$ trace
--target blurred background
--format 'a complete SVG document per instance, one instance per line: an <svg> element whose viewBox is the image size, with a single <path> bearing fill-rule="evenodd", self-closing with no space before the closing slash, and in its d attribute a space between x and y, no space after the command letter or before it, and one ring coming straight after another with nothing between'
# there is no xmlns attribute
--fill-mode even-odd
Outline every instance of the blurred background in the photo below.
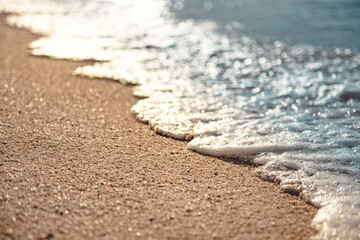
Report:
<svg viewBox="0 0 360 240"><path fill-rule="evenodd" d="M251 36L260 39L267 37L273 40L281 40L293 44L300 43L304 43L317 46L333 46L356 49L360 48L360 0L256 0L172 0L170 6L171 12L179 19L192 18L198 20L212 20L223 26L230 24L241 27Z"/></svg>

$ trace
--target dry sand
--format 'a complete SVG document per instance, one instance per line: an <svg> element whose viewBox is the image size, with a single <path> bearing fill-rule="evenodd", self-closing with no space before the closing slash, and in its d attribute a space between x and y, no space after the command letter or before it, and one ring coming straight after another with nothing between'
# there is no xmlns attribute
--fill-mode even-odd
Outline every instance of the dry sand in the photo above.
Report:
<svg viewBox="0 0 360 240"><path fill-rule="evenodd" d="M71 75L74 68L86 64L31 56L27 45L38 37L26 31L9 27L4 24L5 15L1 15L0 34L0 207L0 239L173 239L307 239L316 232L310 228L311 221L317 210L297 197L283 192L278 185L260 180L253 172L254 167L237 161L202 156L187 149L186 143L157 135L146 125L136 121L130 112L130 108L137 100L132 96L130 87L123 86L115 81L80 78Z"/></svg>

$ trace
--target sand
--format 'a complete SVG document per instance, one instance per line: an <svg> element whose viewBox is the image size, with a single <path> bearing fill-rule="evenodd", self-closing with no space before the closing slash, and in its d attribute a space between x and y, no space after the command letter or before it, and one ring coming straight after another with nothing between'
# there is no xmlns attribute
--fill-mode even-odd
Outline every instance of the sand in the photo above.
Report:
<svg viewBox="0 0 360 240"><path fill-rule="evenodd" d="M0 16L0 215L0 239L307 239L316 232L311 228L311 221L317 210L296 196L285 193L274 183L262 181L254 173L255 167L236 160L214 158L194 153L186 148L186 143L155 134L147 125L136 121L129 109L138 101L131 93L131 88L110 80L80 78L72 76L72 70L87 63L58 60L31 56L27 44L39 37L24 30L15 29L4 24L5 15Z"/></svg>

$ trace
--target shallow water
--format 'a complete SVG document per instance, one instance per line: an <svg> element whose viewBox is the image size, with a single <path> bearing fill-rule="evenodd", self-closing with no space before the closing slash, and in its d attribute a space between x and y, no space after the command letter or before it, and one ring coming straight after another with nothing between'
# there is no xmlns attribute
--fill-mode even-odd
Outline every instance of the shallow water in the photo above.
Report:
<svg viewBox="0 0 360 240"><path fill-rule="evenodd" d="M292 44L301 43L310 44L314 46L329 46L360 49L360 2L356 0L319 0L315 1L305 0L290 0L286 1L282 0L208 0L198 1L189 0L177 1L173 0L171 7L175 17L182 20L190 18L198 20L210 20L222 25L233 22L241 25L243 31L255 38L259 40L266 38L285 41Z"/></svg>
<svg viewBox="0 0 360 240"><path fill-rule="evenodd" d="M33 54L80 60L93 59L105 61L94 65L78 68L74 73L94 77L104 77L116 79L124 83L137 84L134 88L134 94L145 98L132 108L139 120L148 122L155 131L179 139L191 140L188 145L189 149L211 155L234 157L262 165L257 171L261 178L279 181L286 191L299 193L306 200L321 208L314 220L314 226L320 230L317 238L322 239L356 239L360 238L360 74L359 32L360 5L355 1L291 1L274 0L240 1L199 1L131 0L48 1L32 0L21 1L0 0L0 9L19 13L8 18L9 23L44 34L44 38L32 43Z"/></svg>

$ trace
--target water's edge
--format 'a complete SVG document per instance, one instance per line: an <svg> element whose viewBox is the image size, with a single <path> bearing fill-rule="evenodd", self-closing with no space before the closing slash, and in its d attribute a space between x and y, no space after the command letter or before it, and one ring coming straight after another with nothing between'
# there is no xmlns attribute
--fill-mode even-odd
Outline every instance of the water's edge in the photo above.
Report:
<svg viewBox="0 0 360 240"><path fill-rule="evenodd" d="M54 36L49 26L38 24L42 16L31 23L27 22L32 16L28 16L17 18L7 14L7 24L38 33L39 39L30 44L33 56L38 56L89 63L89 65L75 70L74 75L89 78L111 79L132 87L133 95L140 98L131 110L137 120L148 124L156 133L180 140L188 141L188 148L199 153L225 159L236 159L245 164L256 166L255 173L263 180L277 183L287 193L296 194L307 203L319 208L317 215L313 220L313 228L320 232L314 239L360 239L358 209L360 209L359 194L359 170L347 164L357 158L357 133L347 138L357 127L356 105L345 120L343 111L347 105L330 105L340 95L345 99L360 92L356 87L357 80L351 85L351 77L356 78L356 66L360 58L347 50L337 49L334 56L321 55L327 52L304 46L292 48L281 43L259 45L246 37L241 38L238 45L231 45L226 37L213 33L214 27L211 23L194 24L190 21L186 22L178 29L172 31L173 23L151 15L156 21L146 33L155 32L154 36L132 42L132 38L143 31L141 27L127 39L121 38L125 43L113 41L118 39L102 38L107 32L97 33L95 41L91 36L93 30L97 30L96 25L88 31L81 32L83 39L71 38L78 28L74 28ZM241 86L229 82L223 83L216 82L213 86L205 81L198 83L191 80L200 77L219 80L210 76L197 75L204 63L209 64L209 75L217 71L217 64L224 64L223 69L232 70L232 64L239 64L240 72L232 72L233 76L238 73L244 81ZM201 115L197 103L206 104L204 91L208 91L211 101L205 115ZM246 80L248 75L254 78L263 78L270 83L262 88ZM332 68L338 75L329 73L329 85L323 84L323 75L317 74L323 69ZM230 95L238 100L221 103L221 99L229 99L228 86L243 91L235 95ZM308 112L295 111L296 116L288 106L301 108L303 104L318 106ZM267 76L268 70L272 74L283 74L285 80L280 82L280 87L271 81L273 75ZM163 38L170 43L152 45L158 39L162 39L163 34L158 28L164 26L170 32ZM339 131L342 135L331 129L340 129L337 120L342 124L352 123L354 127ZM280 60L270 52L272 48L287 55ZM185 61L184 68L179 70L175 67L178 63L176 57L180 54L181 61ZM201 52L184 52L192 44L199 48ZM285 110L267 106L276 98L274 105L286 105ZM287 97L295 91L298 84L307 85L293 96ZM307 96L325 93L325 97L315 98L308 101ZM340 148L338 144L355 145L354 150ZM317 119L321 129L308 127L315 124L311 116ZM173 81L168 86L163 77L173 79L178 78L182 81ZM326 135L317 138L310 138L318 130ZM60 50L67 42L73 47L64 52ZM344 76L349 76L349 85L341 85ZM296 121L298 117L308 118L305 125ZM200 34L189 39L184 37L188 32ZM100 50L103 46L110 47L114 46L110 53ZM271 127L279 122L285 125L284 129ZM193 56L200 56L199 63L191 63ZM335 111L323 112L320 109L328 106ZM271 93L262 98L258 93L263 91ZM304 64L309 71L304 73L302 68L297 65ZM328 117L335 120L325 127ZM253 102L249 101L249 96L259 97ZM245 109L231 107L241 103ZM305 60L297 61L294 57L303 56ZM262 119L261 110L269 114ZM271 95L274 88L280 95ZM140 62L151 62L144 67ZM353 63L355 75L350 71ZM178 50L171 42L179 44ZM307 78L314 81L308 85ZM308 56L316 60L307 61ZM240 114L249 115L241 119ZM301 101L292 104L293 99ZM74 20L69 17L65 22ZM154 62L154 58L163 58ZM248 119L255 120L247 124ZM291 128L293 132L283 130ZM170 73L163 73L164 68ZM161 89L151 88L155 85ZM138 24L139 19L132 24ZM199 39L205 40L199 44ZM310 115L320 113L324 115ZM131 50L127 50L127 44Z"/></svg>

